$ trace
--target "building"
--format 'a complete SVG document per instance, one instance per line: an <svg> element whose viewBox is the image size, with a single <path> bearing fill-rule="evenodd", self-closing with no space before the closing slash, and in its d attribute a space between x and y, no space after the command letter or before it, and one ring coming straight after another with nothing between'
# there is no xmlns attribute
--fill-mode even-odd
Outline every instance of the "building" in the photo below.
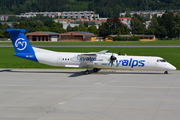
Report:
<svg viewBox="0 0 180 120"><path fill-rule="evenodd" d="M27 33L26 36L29 41L59 41L59 36L60 34L59 33L51 32L46 32L42 31L44 32L35 32Z"/></svg>
<svg viewBox="0 0 180 120"><path fill-rule="evenodd" d="M155 35L135 35L139 37L140 37L140 41L155 41L156 39Z"/></svg>
<svg viewBox="0 0 180 120"><path fill-rule="evenodd" d="M150 10L148 11L130 11L128 14L132 15L131 16L131 17L135 14L145 17L148 16L151 20L152 18L152 16L156 15L156 17L160 17L168 10ZM122 12L124 13L120 13L119 16L121 17L125 17L127 13L127 12ZM175 14L179 12L180 10L169 10L167 11L172 12Z"/></svg>
<svg viewBox="0 0 180 120"><path fill-rule="evenodd" d="M103 37L93 36L91 38L92 43L93 42L100 41L104 41L104 38Z"/></svg>
<svg viewBox="0 0 180 120"><path fill-rule="evenodd" d="M63 25L63 29L67 29L68 26L72 27L79 26L79 24L75 24L75 20L71 19L53 19L54 22L59 23Z"/></svg>
<svg viewBox="0 0 180 120"><path fill-rule="evenodd" d="M135 35L134 36L134 37L139 37L140 39L140 41L155 41L156 39L155 35ZM132 37L133 35L120 35L119 36L123 38L122 39L121 41L134 41L128 38L131 37ZM110 36L106 36L105 39L105 41L113 41L114 37L118 36L118 35L108 35Z"/></svg>
<svg viewBox="0 0 180 120"><path fill-rule="evenodd" d="M58 23L62 23L75 22L73 19L53 19L54 22Z"/></svg>
<svg viewBox="0 0 180 120"><path fill-rule="evenodd" d="M66 19L69 18L73 19L71 18L76 19L85 18L89 20L96 19L100 18L99 17L99 15L98 14L94 14L94 12L92 11L74 11L72 12L62 12L61 17Z"/></svg>
<svg viewBox="0 0 180 120"><path fill-rule="evenodd" d="M71 12L32 12L22 13L19 15L16 16L19 17L27 17L25 18L36 17L38 15L48 16L49 17L53 18L58 17L56 18L70 19L68 18L73 19L79 19L84 18L89 20L98 19L99 19L99 14L96 14L92 11L75 11Z"/></svg>
<svg viewBox="0 0 180 120"><path fill-rule="evenodd" d="M28 12L26 13L22 13L19 15L16 16L19 17L27 17L25 18L36 17L37 15L41 15L53 18L57 16L59 17L61 14L61 12Z"/></svg>
<svg viewBox="0 0 180 120"><path fill-rule="evenodd" d="M128 26L128 28L131 28L131 19L133 18L129 17L119 17L118 19L124 24Z"/></svg>
<svg viewBox="0 0 180 120"><path fill-rule="evenodd" d="M102 25L103 22L107 22L107 18L101 18L103 19L99 18L98 20L91 20L84 18L73 19L69 18L65 19L66 18L62 19L53 19L53 21L57 23L61 23L62 24L64 29L67 29L68 24L71 28L72 27L78 26L80 25L75 23L80 22L94 22L97 29L98 29L100 25ZM131 18L129 17L120 17L119 20L124 24L128 26L128 28L130 28Z"/></svg>
<svg viewBox="0 0 180 120"><path fill-rule="evenodd" d="M74 32L61 33L60 36L60 41L93 41L90 39L94 39L95 38L91 38L95 36L93 33L85 32L78 31L74 31Z"/></svg>
<svg viewBox="0 0 180 120"><path fill-rule="evenodd" d="M0 15L0 20L2 21L4 21L9 20L7 19L11 16L17 16L15 15Z"/></svg>

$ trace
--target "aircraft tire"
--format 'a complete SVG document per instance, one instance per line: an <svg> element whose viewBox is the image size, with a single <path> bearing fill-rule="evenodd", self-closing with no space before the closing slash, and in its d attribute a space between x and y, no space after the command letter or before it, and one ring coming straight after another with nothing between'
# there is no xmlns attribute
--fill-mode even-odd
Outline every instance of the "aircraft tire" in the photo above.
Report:
<svg viewBox="0 0 180 120"><path fill-rule="evenodd" d="M95 73L99 71L101 69L95 68L94 67L93 72L95 72Z"/></svg>
<svg viewBox="0 0 180 120"><path fill-rule="evenodd" d="M168 71L165 71L164 74L168 74Z"/></svg>
<svg viewBox="0 0 180 120"><path fill-rule="evenodd" d="M87 70L83 72L85 73L83 74L88 75L89 73L89 71Z"/></svg>

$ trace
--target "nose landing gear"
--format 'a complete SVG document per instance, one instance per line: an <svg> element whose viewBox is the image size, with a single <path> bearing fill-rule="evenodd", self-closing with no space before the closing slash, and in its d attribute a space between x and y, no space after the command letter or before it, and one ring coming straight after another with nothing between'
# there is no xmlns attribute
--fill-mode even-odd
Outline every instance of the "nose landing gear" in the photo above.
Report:
<svg viewBox="0 0 180 120"><path fill-rule="evenodd" d="M168 71L165 71L164 74L168 74Z"/></svg>

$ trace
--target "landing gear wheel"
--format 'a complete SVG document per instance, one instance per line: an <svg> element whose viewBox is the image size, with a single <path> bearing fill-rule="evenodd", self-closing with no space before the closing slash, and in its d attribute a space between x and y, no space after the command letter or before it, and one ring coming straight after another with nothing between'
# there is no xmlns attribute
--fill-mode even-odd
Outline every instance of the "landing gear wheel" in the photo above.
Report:
<svg viewBox="0 0 180 120"><path fill-rule="evenodd" d="M88 75L89 74L89 70L87 70L83 72L85 73L83 74Z"/></svg>
<svg viewBox="0 0 180 120"><path fill-rule="evenodd" d="M93 72L97 73L100 69L96 68L95 69L94 67Z"/></svg>
<svg viewBox="0 0 180 120"><path fill-rule="evenodd" d="M165 71L164 74L168 74L168 71Z"/></svg>

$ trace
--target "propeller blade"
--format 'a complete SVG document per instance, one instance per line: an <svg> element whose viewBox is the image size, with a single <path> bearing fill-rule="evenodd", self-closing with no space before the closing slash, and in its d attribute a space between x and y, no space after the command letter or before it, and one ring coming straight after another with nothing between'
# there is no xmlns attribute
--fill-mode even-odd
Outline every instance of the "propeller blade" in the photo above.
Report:
<svg viewBox="0 0 180 120"><path fill-rule="evenodd" d="M122 55L120 53L120 49L118 55Z"/></svg>
<svg viewBox="0 0 180 120"><path fill-rule="evenodd" d="M112 54L110 58L110 63L112 68L113 63L117 58Z"/></svg>

